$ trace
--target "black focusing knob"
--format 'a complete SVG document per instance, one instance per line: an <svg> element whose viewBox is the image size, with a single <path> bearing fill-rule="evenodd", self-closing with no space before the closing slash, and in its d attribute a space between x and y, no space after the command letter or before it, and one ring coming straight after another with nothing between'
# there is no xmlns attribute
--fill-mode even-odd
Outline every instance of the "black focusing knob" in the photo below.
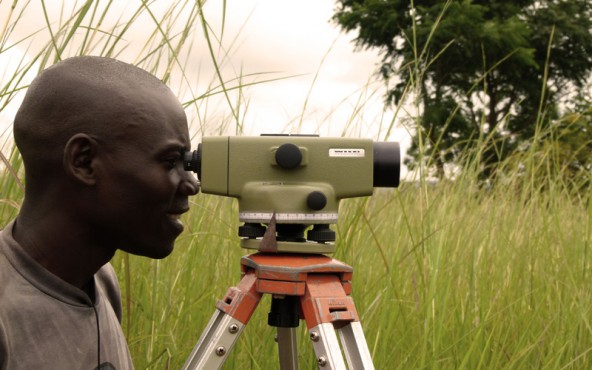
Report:
<svg viewBox="0 0 592 370"><path fill-rule="evenodd" d="M323 193L319 191L312 191L307 197L307 206L311 209L317 211L321 210L326 206L327 202L327 198L324 193Z"/></svg>
<svg viewBox="0 0 592 370"><path fill-rule="evenodd" d="M301 164L302 160L302 154L299 148L295 144L287 143L280 146L277 150L275 156L276 161L279 166L284 169L292 169L297 167Z"/></svg>
<svg viewBox="0 0 592 370"><path fill-rule="evenodd" d="M307 232L307 239L313 241L320 243L333 242L336 238L336 233L330 229L329 225L323 224L316 224L313 228Z"/></svg>

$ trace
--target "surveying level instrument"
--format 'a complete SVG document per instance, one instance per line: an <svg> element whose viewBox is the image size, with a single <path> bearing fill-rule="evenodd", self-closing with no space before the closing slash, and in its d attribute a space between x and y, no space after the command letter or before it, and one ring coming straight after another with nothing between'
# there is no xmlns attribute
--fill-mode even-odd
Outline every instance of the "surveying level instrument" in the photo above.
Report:
<svg viewBox="0 0 592 370"><path fill-rule="evenodd" d="M324 255L335 251L335 233L329 226L337 222L339 201L346 198L372 195L374 187L398 187L400 172L400 151L398 143L375 142L365 139L331 138L303 135L264 135L257 137L204 137L197 150L184 154L184 168L197 173L204 193L237 198L239 205L241 247L258 251L241 259L241 279L236 287L230 287L222 300L218 301L213 315L185 364L184 369L220 369L265 293L273 296L267 324L277 328L280 368L284 370L298 369L296 338L296 330L302 318L306 323L317 359L319 369L346 369L346 362L349 369L375 369L351 295L353 267Z"/></svg>

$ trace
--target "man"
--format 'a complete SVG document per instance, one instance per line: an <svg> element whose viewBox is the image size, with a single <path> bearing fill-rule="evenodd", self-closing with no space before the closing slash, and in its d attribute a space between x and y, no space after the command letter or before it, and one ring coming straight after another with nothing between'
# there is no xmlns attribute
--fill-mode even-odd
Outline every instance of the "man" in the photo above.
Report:
<svg viewBox="0 0 592 370"><path fill-rule="evenodd" d="M187 120L181 105L171 91L158 79L137 67L112 59L96 57L74 57L61 62L45 70L33 81L15 118L14 137L24 162L26 185L25 198L17 218L0 232L0 369L133 369L128 349L120 326L121 308L118 283L109 262L117 249L152 258L164 258L172 252L174 241L184 228L178 217L189 209L188 197L199 192L197 180L183 169L182 156L190 147Z"/></svg>

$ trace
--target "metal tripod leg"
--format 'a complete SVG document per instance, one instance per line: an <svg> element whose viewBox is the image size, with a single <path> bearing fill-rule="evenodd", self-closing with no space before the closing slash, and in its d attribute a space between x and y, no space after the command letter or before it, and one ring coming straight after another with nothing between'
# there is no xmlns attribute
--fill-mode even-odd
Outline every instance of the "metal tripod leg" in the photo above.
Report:
<svg viewBox="0 0 592 370"><path fill-rule="evenodd" d="M298 370L298 357L296 328L287 328L277 327L277 339L279 352L280 370Z"/></svg>
<svg viewBox="0 0 592 370"><path fill-rule="evenodd" d="M311 337L317 359L318 365L324 369L346 369L345 365L335 330L333 324L325 323L317 326L310 330ZM355 322L338 329L343 350L349 369L374 369L371 357L359 322Z"/></svg>
<svg viewBox="0 0 592 370"><path fill-rule="evenodd" d="M318 366L324 369L346 369L345 363L343 359L338 341L333 324L329 323L321 324L313 328L309 332L317 359Z"/></svg>
<svg viewBox="0 0 592 370"><path fill-rule="evenodd" d="M342 345L349 365L351 369L374 369L374 368L370 352L366 342L362 327L360 322L353 322L339 330Z"/></svg>
<svg viewBox="0 0 592 370"><path fill-rule="evenodd" d="M190 355L183 368L184 369L219 369L223 364L235 343L245 326L231 316L220 311L216 310L199 340L196 346Z"/></svg>
<svg viewBox="0 0 592 370"><path fill-rule="evenodd" d="M344 290L343 283L335 275L314 275L309 277L306 284L307 288L305 295L301 298L302 310L307 324L319 367L323 369L346 369L344 358L345 357L349 369L375 369L372 360L354 304L353 300ZM338 330L341 341L341 348L335 331Z"/></svg>
<svg viewBox="0 0 592 370"><path fill-rule="evenodd" d="M218 369L222 366L235 343L245 327L260 301L262 294L257 292L255 287L257 280L254 273L249 273L244 276L237 287L230 288L223 300L218 301L215 312L186 362L183 368L184 370L203 369Z"/></svg>

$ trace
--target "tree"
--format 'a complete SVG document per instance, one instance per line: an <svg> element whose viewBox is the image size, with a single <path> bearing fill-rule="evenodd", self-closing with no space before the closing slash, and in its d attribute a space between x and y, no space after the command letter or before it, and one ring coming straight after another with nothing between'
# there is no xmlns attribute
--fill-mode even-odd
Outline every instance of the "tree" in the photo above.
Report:
<svg viewBox="0 0 592 370"><path fill-rule="evenodd" d="M561 174L564 180L572 189L580 192L585 191L589 188L592 177L592 100L590 96L585 95L575 98L575 108L551 123L550 129L542 135L538 143L538 155L549 157L542 161L548 163L547 168L542 168L538 171L544 173L537 177L544 178L546 170Z"/></svg>
<svg viewBox="0 0 592 370"><path fill-rule="evenodd" d="M429 0L406 1L398 0L338 0L333 20L345 31L356 31L355 44L362 48L378 48L383 55L379 72L385 80L396 79L394 86L387 94L388 103L400 104L411 81L418 91L422 113L419 120L421 132L415 133L407 162L410 166L417 165L419 158L419 133L424 140L424 154L431 160L441 178L445 163L457 163L462 151L486 140L486 150L482 152L483 174L488 175L495 164L533 138L537 131L559 116L559 108L566 104L566 94L583 88L592 68L592 3L588 0L451 0L447 1Z"/></svg>

